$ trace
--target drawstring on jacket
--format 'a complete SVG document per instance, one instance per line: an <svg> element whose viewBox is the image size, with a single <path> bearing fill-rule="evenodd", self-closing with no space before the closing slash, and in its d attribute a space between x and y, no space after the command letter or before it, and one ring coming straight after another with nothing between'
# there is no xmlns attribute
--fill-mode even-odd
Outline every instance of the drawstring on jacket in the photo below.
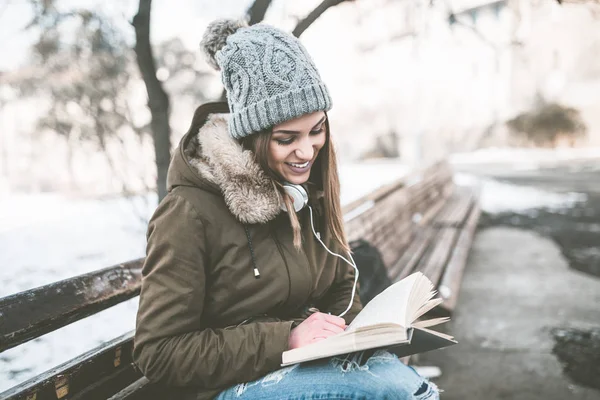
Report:
<svg viewBox="0 0 600 400"><path fill-rule="evenodd" d="M253 269L255 278L258 279L260 278L260 273L257 266L253 247L251 238L250 233L247 226L243 225L246 233L247 239L248 244L251 255Z"/></svg>

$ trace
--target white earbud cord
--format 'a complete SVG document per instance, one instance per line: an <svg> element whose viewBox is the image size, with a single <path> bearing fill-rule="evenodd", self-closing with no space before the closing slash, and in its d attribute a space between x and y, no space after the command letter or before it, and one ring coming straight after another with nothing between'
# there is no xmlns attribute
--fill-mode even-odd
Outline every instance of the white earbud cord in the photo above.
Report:
<svg viewBox="0 0 600 400"><path fill-rule="evenodd" d="M355 277L354 282L351 299L349 304L346 310L339 315L339 317L343 317L350 309L352 306L354 299L357 284L359 276L359 272L357 267L350 253L348 254L352 262L348 261L347 259L340 255L332 252L327 247L322 241L319 235L315 232L313 220L313 216L312 207L308 206L310 211L311 227L314 235L317 239L327 251L331 254L340 258L353 267L355 271Z"/></svg>

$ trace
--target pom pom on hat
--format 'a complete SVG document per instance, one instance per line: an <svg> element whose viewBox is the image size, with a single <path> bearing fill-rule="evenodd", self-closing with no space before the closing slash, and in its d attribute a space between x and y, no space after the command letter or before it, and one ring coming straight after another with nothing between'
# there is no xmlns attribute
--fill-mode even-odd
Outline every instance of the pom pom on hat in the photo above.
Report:
<svg viewBox="0 0 600 400"><path fill-rule="evenodd" d="M213 67L218 70L220 70L215 57L216 53L224 47L226 43L227 37L235 33L239 29L248 25L245 22L240 20L226 19L220 19L214 21L209 24L205 32L201 41L200 46L207 58L207 62Z"/></svg>

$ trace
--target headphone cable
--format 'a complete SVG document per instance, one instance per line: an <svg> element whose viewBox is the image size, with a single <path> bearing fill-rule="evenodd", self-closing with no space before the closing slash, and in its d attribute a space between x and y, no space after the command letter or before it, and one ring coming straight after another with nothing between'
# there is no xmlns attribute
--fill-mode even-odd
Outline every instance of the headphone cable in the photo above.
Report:
<svg viewBox="0 0 600 400"><path fill-rule="evenodd" d="M340 255L329 250L325 244L321 241L320 234L315 233L313 218L313 213L312 208L309 204L310 217L311 223L311 228L314 235L324 248L331 254L340 258L353 267L355 271L355 277L353 286L351 299L349 304L346 310L339 315L339 317L342 317L351 309L354 299L359 275L359 271L350 252L348 253L349 257L352 262L348 261L347 259Z"/></svg>

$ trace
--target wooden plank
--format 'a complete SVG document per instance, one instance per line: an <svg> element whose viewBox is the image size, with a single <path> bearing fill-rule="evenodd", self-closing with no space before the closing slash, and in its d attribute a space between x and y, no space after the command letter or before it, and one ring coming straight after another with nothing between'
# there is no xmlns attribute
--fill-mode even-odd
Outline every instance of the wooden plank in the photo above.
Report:
<svg viewBox="0 0 600 400"><path fill-rule="evenodd" d="M84 387L72 397L69 397L70 400L104 400L113 395L122 388L139 379L142 374L130 363L127 367L121 368L116 370L112 373L104 377L96 377L89 385ZM84 384L88 384L86 381Z"/></svg>
<svg viewBox="0 0 600 400"><path fill-rule="evenodd" d="M445 206L447 202L447 198L443 197L436 204L432 205L428 211L413 222L421 226L428 224L438 215Z"/></svg>
<svg viewBox="0 0 600 400"><path fill-rule="evenodd" d="M190 388L167 386L150 382L144 376L133 383L112 396L107 400L165 400L170 399L175 400L196 398L199 388L189 387Z"/></svg>
<svg viewBox="0 0 600 400"><path fill-rule="evenodd" d="M397 224L389 224L393 229L388 235L378 248L380 250L385 265L388 269L397 261L404 249L409 244L411 237L411 233L413 226L409 221L404 222L400 222Z"/></svg>
<svg viewBox="0 0 600 400"><path fill-rule="evenodd" d="M425 252L434 236L436 231L428 227L426 227L416 232L409 246L397 262L389 269L388 274L392 282L396 282L411 274Z"/></svg>
<svg viewBox="0 0 600 400"><path fill-rule="evenodd" d="M128 400L149 399L149 392L152 386L147 378L142 377L117 393L107 400Z"/></svg>
<svg viewBox="0 0 600 400"><path fill-rule="evenodd" d="M389 196L356 218L346 224L349 239L354 240L362 238L377 246L385 239L387 235L393 228L389 222L396 220L405 212L404 205L406 202L405 193L400 189Z"/></svg>
<svg viewBox="0 0 600 400"><path fill-rule="evenodd" d="M88 316L131 298L139 294L141 283L141 272L143 259L133 261L75 277L19 293L0 299L0 314L2 318L0 325L0 352L11 348Z"/></svg>
<svg viewBox="0 0 600 400"><path fill-rule="evenodd" d="M473 203L473 195L471 191L465 188L461 188L455 192L447 205L437 218L435 218L434 225L437 226L446 226L461 227L467 217Z"/></svg>
<svg viewBox="0 0 600 400"><path fill-rule="evenodd" d="M394 236L396 232L400 230L400 226L410 225L411 221L408 214L400 202L395 204L390 205L382 211L382 213L376 222L374 222L375 228L372 232L372 238L374 245L381 246L389 240L390 236Z"/></svg>
<svg viewBox="0 0 600 400"><path fill-rule="evenodd" d="M440 283L439 288L439 292L445 302L440 306L449 313L453 312L456 306L461 282L468 257L481 211L479 205L475 204L460 234Z"/></svg>
<svg viewBox="0 0 600 400"><path fill-rule="evenodd" d="M379 202L393 192L405 187L412 186L420 182L424 181L428 182L436 179L448 180L443 178L451 175L451 169L447 161L444 160L433 164L423 169L423 170L412 173L380 188L344 206L342 209L344 215L349 214L356 209L362 206L366 203L373 202ZM362 214L357 214L354 218L355 218Z"/></svg>
<svg viewBox="0 0 600 400"><path fill-rule="evenodd" d="M458 234L458 229L451 227L439 228L431 248L415 269L416 271L420 271L431 280L431 281L436 287L445 267L450 256Z"/></svg>
<svg viewBox="0 0 600 400"><path fill-rule="evenodd" d="M134 368L132 356L133 344L133 332L129 332L86 353L18 385L0 394L0 398L4 400L27 400L35 398L36 400L57 399L105 399L142 375ZM76 397L84 394L84 397Z"/></svg>
<svg viewBox="0 0 600 400"><path fill-rule="evenodd" d="M342 207L343 214L347 214L359 207L363 204L372 201L376 202L390 193L400 188L405 185L404 177L384 186L383 186L376 190Z"/></svg>

